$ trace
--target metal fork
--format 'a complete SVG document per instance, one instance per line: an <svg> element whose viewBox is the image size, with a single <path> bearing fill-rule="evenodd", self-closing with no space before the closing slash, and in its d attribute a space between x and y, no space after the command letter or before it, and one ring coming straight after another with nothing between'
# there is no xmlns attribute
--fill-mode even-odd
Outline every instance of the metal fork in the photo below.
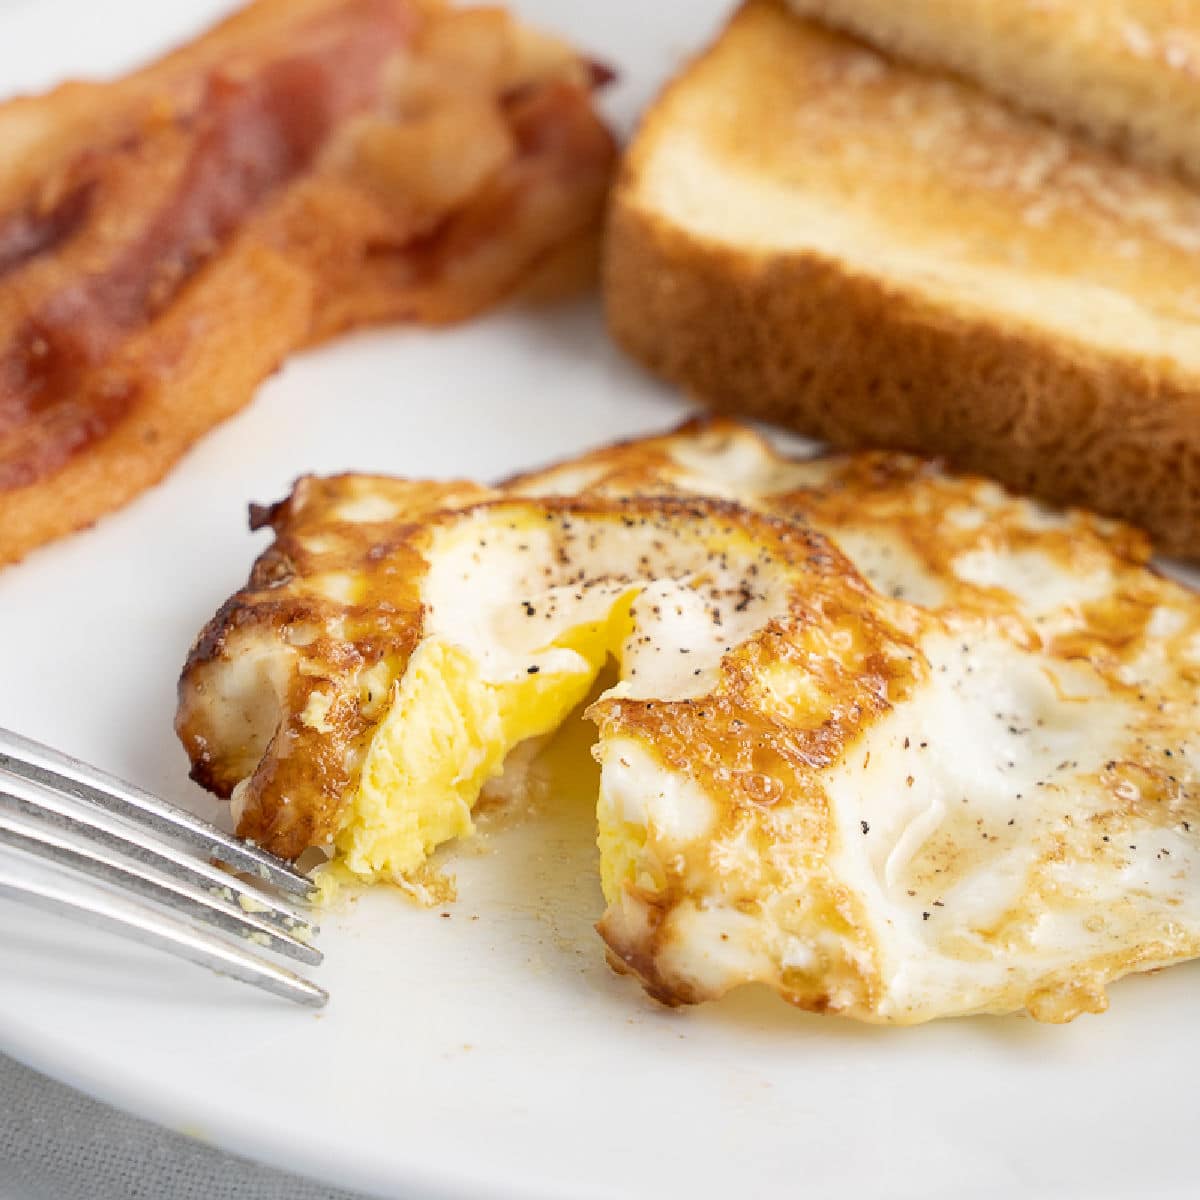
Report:
<svg viewBox="0 0 1200 1200"><path fill-rule="evenodd" d="M17 860L0 857L0 893L51 911L67 913L94 926L113 930L312 1008L326 1004L325 990L248 949L252 944L315 966L323 957L310 943L319 928L290 903L212 863L252 877L289 896L309 898L313 884L284 861L253 845L228 836L206 822L85 763L9 731L0 728L0 844L68 871L66 875L22 871Z"/></svg>

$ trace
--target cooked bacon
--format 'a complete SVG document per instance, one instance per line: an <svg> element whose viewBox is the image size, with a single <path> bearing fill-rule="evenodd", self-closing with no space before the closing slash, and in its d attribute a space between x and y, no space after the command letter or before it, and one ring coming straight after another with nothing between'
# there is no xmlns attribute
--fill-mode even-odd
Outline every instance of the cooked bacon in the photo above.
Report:
<svg viewBox="0 0 1200 1200"><path fill-rule="evenodd" d="M0 222L0 276L17 267L27 260L52 249L75 230L86 217L94 188L86 183L75 187L45 211L27 211L15 213Z"/></svg>
<svg viewBox="0 0 1200 1200"><path fill-rule="evenodd" d="M356 21L342 21L312 49L263 63L254 75L238 79L219 69L205 81L204 94L196 110L178 114L167 137L187 130L186 149L175 185L160 207L145 212L145 227L134 233L104 270L68 280L25 319L0 357L0 438L26 425L40 427L46 436L17 440L23 454L0 459L0 490L31 485L103 436L126 413L137 392L127 386L92 396L85 406L78 403L86 372L112 355L127 332L144 324L167 304L267 195L306 168L340 121L379 99L383 66L407 30L386 7L371 4ZM136 153L154 170L157 139L150 133L116 151L127 159ZM103 163L91 152L87 153L98 174L75 190L91 195L103 172ZM62 222L60 238L81 222ZM96 206L92 221L104 220L103 206Z"/></svg>
<svg viewBox="0 0 1200 1200"><path fill-rule="evenodd" d="M237 408L290 349L365 322L401 319L455 321L493 302L596 228L612 162L613 144L590 104L593 68L555 43L530 35L497 10L457 12L416 0L260 0L203 39L129 81L93 88L104 119L71 101L80 136L61 135L35 185L0 217L0 564L95 518L161 477L192 439ZM41 100L49 130L70 96L53 93ZM227 328L235 307L250 327ZM28 123L30 101L20 101L17 118Z"/></svg>

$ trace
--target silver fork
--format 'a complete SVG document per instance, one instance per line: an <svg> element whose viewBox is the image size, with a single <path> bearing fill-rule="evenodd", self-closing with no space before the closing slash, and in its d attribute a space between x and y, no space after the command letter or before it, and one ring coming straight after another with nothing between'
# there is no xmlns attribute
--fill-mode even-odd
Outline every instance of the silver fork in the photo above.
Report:
<svg viewBox="0 0 1200 1200"><path fill-rule="evenodd" d="M13 856L0 857L0 893L51 911L64 912L94 926L113 930L312 1008L324 1005L329 996L320 987L248 949L253 944L311 965L320 964L323 955L310 944L319 929L290 902L212 863L255 878L287 896L309 898L313 884L284 861L253 845L228 836L206 822L104 772L22 736L0 728L0 844L67 872L28 872Z"/></svg>

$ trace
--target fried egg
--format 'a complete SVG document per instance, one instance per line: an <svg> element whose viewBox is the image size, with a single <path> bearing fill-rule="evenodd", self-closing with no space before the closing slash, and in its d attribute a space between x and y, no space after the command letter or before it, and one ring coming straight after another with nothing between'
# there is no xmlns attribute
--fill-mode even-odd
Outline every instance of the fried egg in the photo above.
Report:
<svg viewBox="0 0 1200 1200"><path fill-rule="evenodd" d="M597 807L605 911L598 925L612 962L667 1004L707 1001L748 982L766 983L799 1007L892 1024L1019 1008L1054 1022L1105 1007L1108 982L1200 953L1196 713L1200 675L1200 600L1153 570L1140 533L1084 513L1051 511L990 484L903 455L874 453L790 461L748 429L720 420L604 450L491 489L356 476L305 480L267 516L277 540L197 642L181 681L178 726L199 781L233 800L239 832L292 859L317 846L343 875L366 882L411 880L437 846L471 833L473 809L488 783L563 722L612 663L616 679L589 706L601 771Z"/></svg>

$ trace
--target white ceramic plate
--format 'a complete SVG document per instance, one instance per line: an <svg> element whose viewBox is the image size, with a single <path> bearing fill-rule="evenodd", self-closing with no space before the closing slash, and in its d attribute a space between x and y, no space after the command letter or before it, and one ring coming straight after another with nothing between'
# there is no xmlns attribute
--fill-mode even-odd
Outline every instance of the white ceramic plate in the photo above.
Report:
<svg viewBox="0 0 1200 1200"><path fill-rule="evenodd" d="M831 1195L919 1197L1195 1195L1193 1082L1200 1073L1200 1032L1194 1027L1196 968L1184 967L1115 987L1111 1012L1056 1029L1021 1019L976 1019L890 1032L801 1014L753 991L698 1011L665 1012L607 969L592 924L601 908L586 787L531 822L492 834L481 849L450 856L460 900L432 913L380 892L325 922L321 979L334 996L325 1013L303 1012L187 965L0 903L0 1049L107 1100L240 1153L344 1185L402 1197L603 1198ZM185 778L185 759L172 734L175 678L193 634L244 577L264 538L246 533L245 502L279 497L298 472L356 468L428 475L502 475L600 442L673 424L684 406L625 362L606 342L594 302L549 314L505 313L451 333L389 332L356 337L288 365L247 411L201 443L165 484L97 527L0 574L0 723L52 743L210 816L214 808ZM0 0L0 88L41 87L68 72L117 70L204 22L218 4ZM609 101L623 127L685 52L701 43L720 17L721 1L605 4L543 0L518 6L622 66L625 80Z"/></svg>

